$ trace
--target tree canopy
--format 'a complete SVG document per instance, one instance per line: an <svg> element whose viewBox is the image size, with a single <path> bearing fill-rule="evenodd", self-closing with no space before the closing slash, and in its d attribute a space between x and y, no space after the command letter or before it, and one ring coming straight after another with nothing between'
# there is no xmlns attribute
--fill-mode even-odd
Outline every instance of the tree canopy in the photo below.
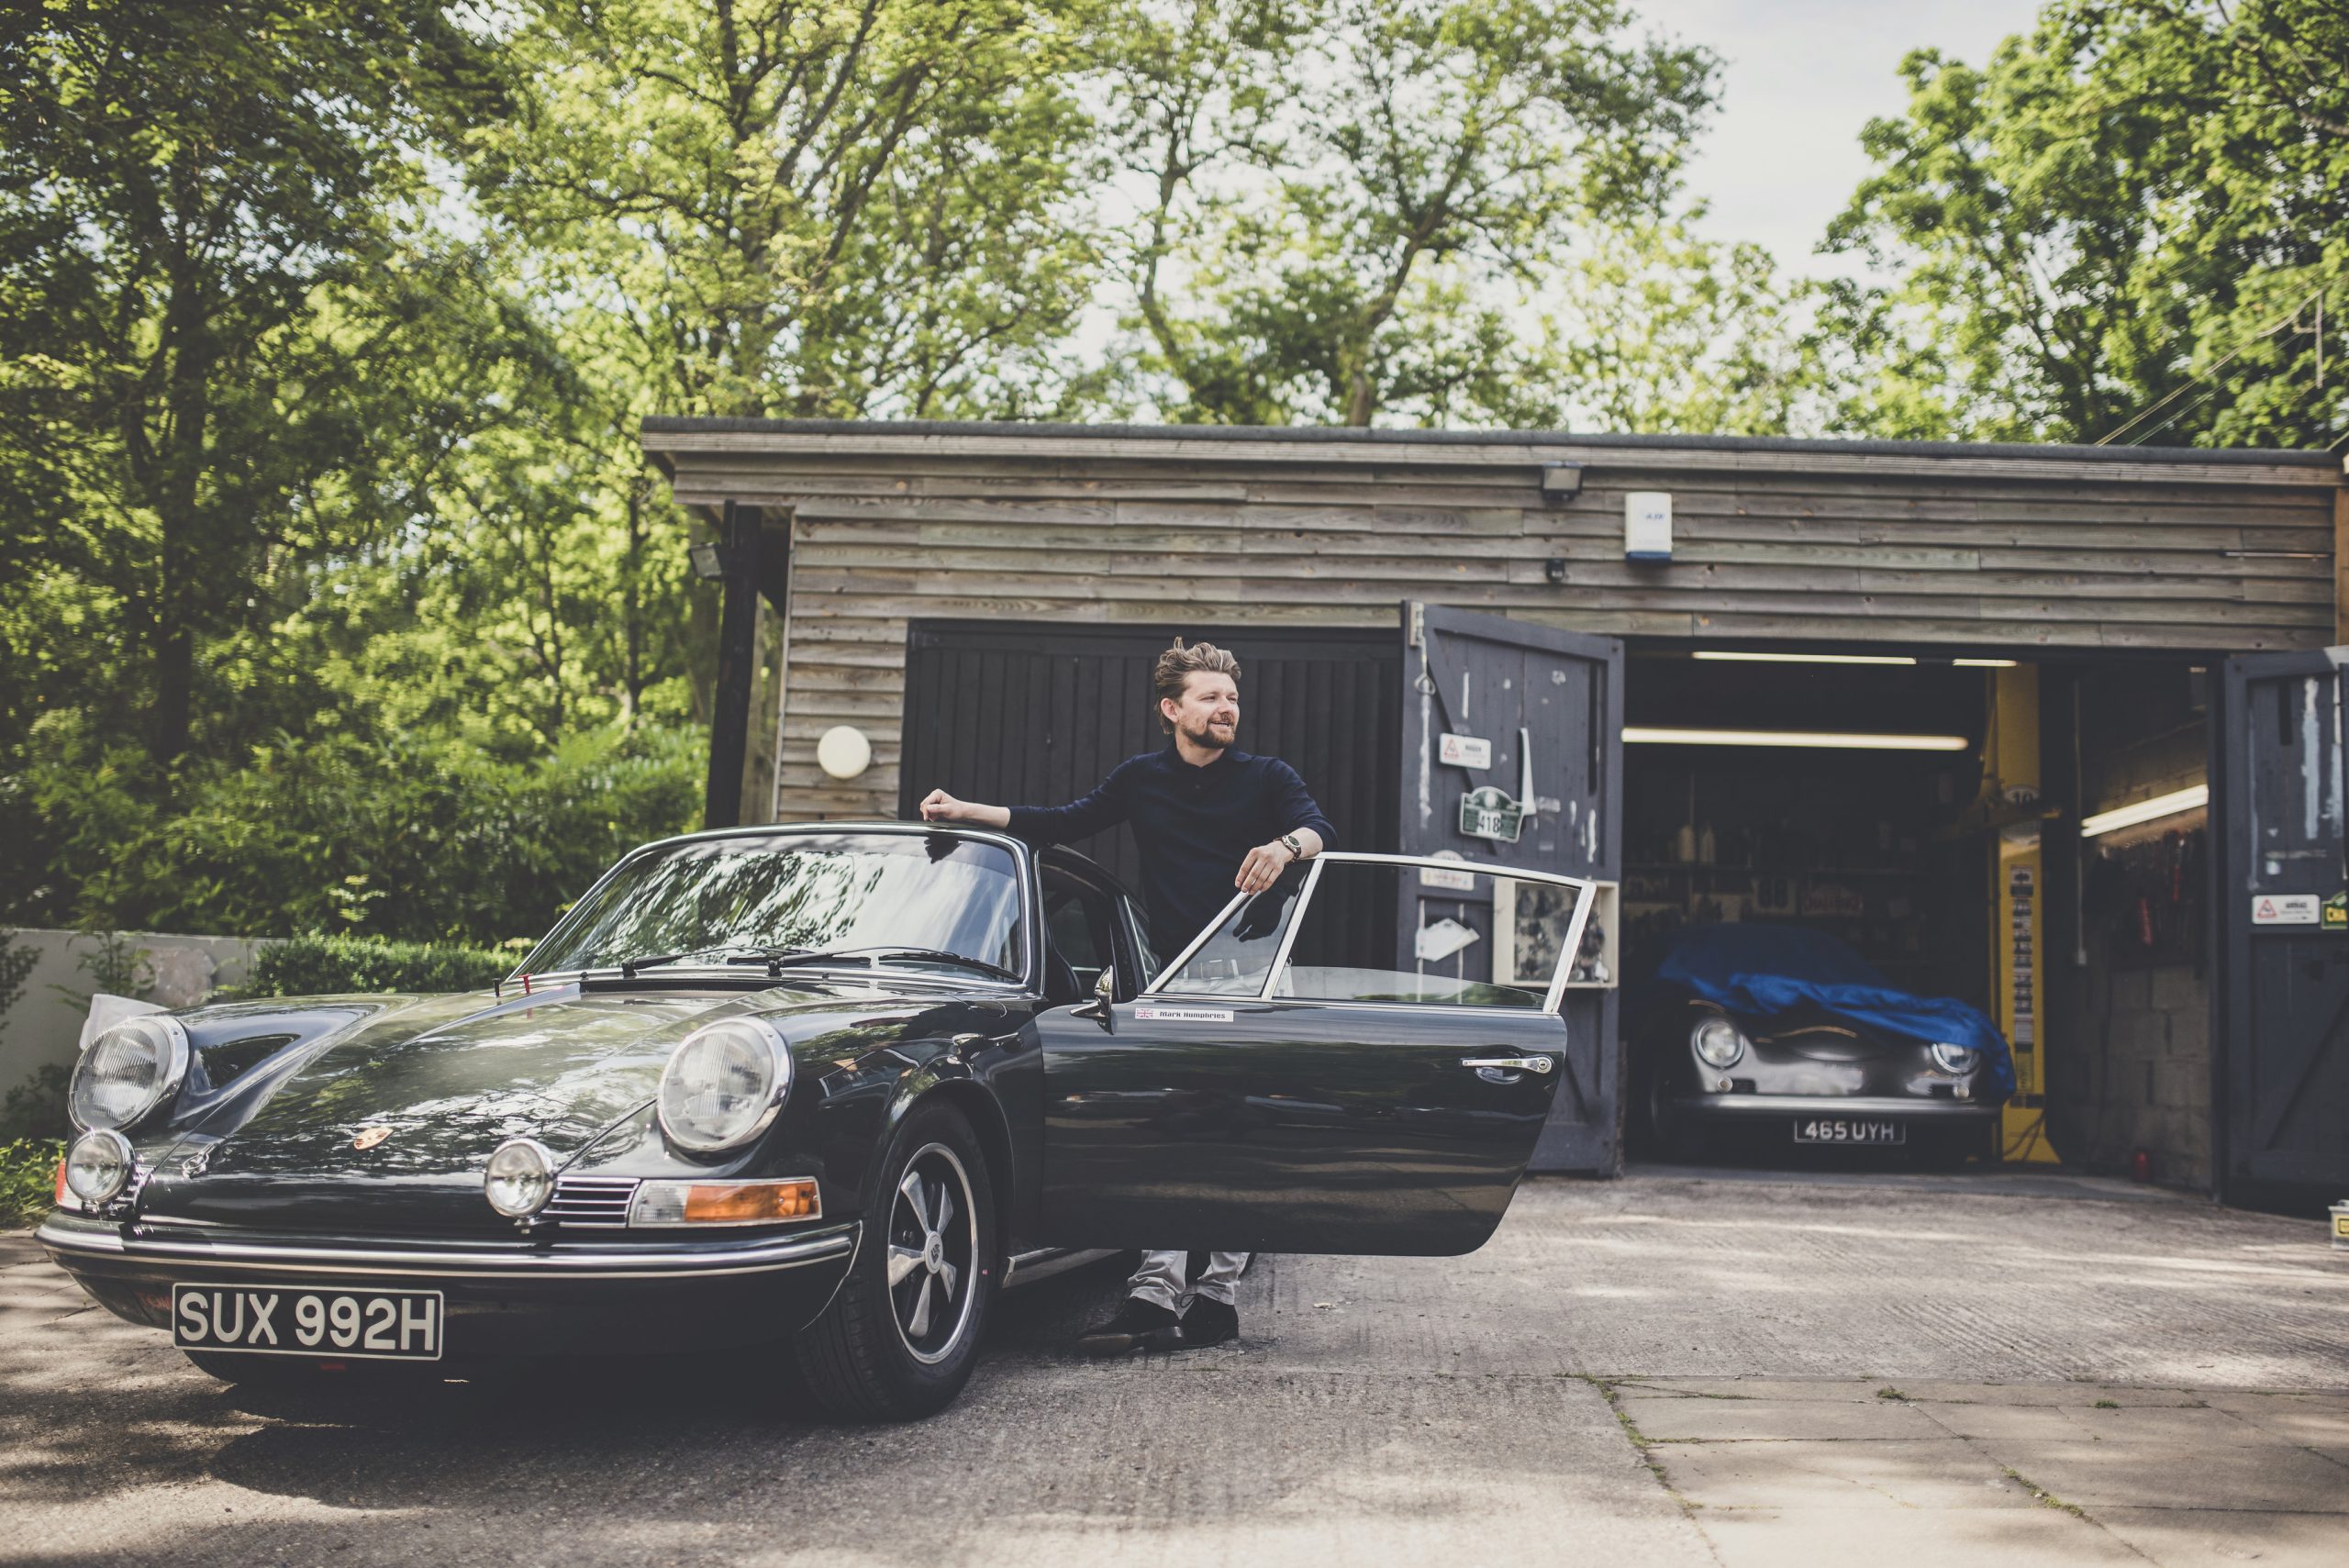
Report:
<svg viewBox="0 0 2349 1568"><path fill-rule="evenodd" d="M1983 62L1912 55L1906 112L1857 128L1874 168L1822 241L1858 265L1831 290L1788 279L1761 249L1716 238L1683 182L1720 88L1705 40L1666 39L1621 0L529 0L489 6L417 0L48 0L0 30L0 920L497 940L533 934L619 848L696 822L715 606L685 571L691 528L634 440L647 413L1546 426L1658 431L2337 445L2349 423L2338 322L2349 313L2349 6L2332 0L2058 0Z"/></svg>

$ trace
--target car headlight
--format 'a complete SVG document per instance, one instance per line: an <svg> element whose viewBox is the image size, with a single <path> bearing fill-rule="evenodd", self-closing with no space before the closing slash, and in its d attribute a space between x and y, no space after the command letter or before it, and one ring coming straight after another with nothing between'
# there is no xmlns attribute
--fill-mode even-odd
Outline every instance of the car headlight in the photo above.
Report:
<svg viewBox="0 0 2349 1568"><path fill-rule="evenodd" d="M1720 1017L1709 1017L1699 1021L1691 1031L1691 1045L1700 1059L1712 1067L1725 1069L1734 1064L1744 1052L1747 1044L1741 1031L1729 1019Z"/></svg>
<svg viewBox="0 0 2349 1568"><path fill-rule="evenodd" d="M115 1199L129 1183L135 1167L132 1146L121 1133L111 1129L97 1129L85 1133L74 1141L65 1161L64 1179L67 1189L85 1205L95 1209Z"/></svg>
<svg viewBox="0 0 2349 1568"><path fill-rule="evenodd" d="M738 1147L763 1133L777 1116L792 1082L793 1065L788 1041L775 1027L760 1018L729 1018L697 1029L680 1043L664 1069L659 1089L658 1117L665 1135L679 1148L695 1152L716 1152Z"/></svg>
<svg viewBox="0 0 2349 1568"><path fill-rule="evenodd" d="M1964 1045L1947 1042L1934 1042L1930 1047L1930 1053L1935 1064L1944 1072L1954 1075L1961 1075L1971 1071L1976 1062L1978 1053L1973 1049Z"/></svg>
<svg viewBox="0 0 2349 1568"><path fill-rule="evenodd" d="M175 1018L151 1013L129 1018L101 1034L82 1055L73 1071L68 1095L68 1113L77 1127L87 1129L128 1128L141 1122L177 1091L186 1073L191 1055L187 1031Z"/></svg>
<svg viewBox="0 0 2349 1568"><path fill-rule="evenodd" d="M484 1173L484 1193L492 1207L502 1215L521 1219L538 1212L552 1196L556 1162L550 1151L529 1139L514 1139L499 1146L489 1158Z"/></svg>

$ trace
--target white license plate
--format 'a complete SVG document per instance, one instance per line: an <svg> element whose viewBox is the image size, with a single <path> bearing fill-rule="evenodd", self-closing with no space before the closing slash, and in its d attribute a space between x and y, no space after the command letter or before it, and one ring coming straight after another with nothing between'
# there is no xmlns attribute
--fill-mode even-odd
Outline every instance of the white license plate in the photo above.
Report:
<svg viewBox="0 0 2349 1568"><path fill-rule="evenodd" d="M1897 1120L1814 1118L1797 1119L1794 1124L1794 1141L1800 1144L1905 1145L1905 1126Z"/></svg>
<svg viewBox="0 0 2349 1568"><path fill-rule="evenodd" d="M354 1289L336 1286L183 1284L173 1287L173 1329L174 1346L188 1350L303 1355L340 1359L439 1361L442 1355L444 1316L442 1293L429 1290Z"/></svg>

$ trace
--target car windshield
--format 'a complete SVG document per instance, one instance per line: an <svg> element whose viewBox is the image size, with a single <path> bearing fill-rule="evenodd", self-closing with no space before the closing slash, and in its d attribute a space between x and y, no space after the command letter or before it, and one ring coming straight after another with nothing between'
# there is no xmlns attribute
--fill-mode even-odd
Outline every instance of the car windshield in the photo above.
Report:
<svg viewBox="0 0 2349 1568"><path fill-rule="evenodd" d="M660 957L690 960L787 950L883 954L883 950L919 950L1019 973L1024 958L1021 906L1015 858L1003 846L942 834L842 834L733 837L680 842L633 858L574 907L525 962L537 973L570 972ZM922 967L955 968L936 956L902 962Z"/></svg>

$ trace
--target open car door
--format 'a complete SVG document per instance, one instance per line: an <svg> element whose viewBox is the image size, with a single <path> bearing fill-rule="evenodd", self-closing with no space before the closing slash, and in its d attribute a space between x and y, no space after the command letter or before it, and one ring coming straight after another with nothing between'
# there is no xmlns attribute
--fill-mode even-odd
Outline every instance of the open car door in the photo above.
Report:
<svg viewBox="0 0 2349 1568"><path fill-rule="evenodd" d="M1273 890L1236 900L1138 995L1051 1010L1039 1018L1045 1073L1042 1239L1052 1245L1418 1255L1464 1254L1490 1237L1527 1167L1560 1081L1567 1029L1560 1010L1569 957L1577 951L1594 893L1589 881L1447 860L1331 851L1289 872ZM1393 925L1409 905L1423 922L1399 947Z"/></svg>

